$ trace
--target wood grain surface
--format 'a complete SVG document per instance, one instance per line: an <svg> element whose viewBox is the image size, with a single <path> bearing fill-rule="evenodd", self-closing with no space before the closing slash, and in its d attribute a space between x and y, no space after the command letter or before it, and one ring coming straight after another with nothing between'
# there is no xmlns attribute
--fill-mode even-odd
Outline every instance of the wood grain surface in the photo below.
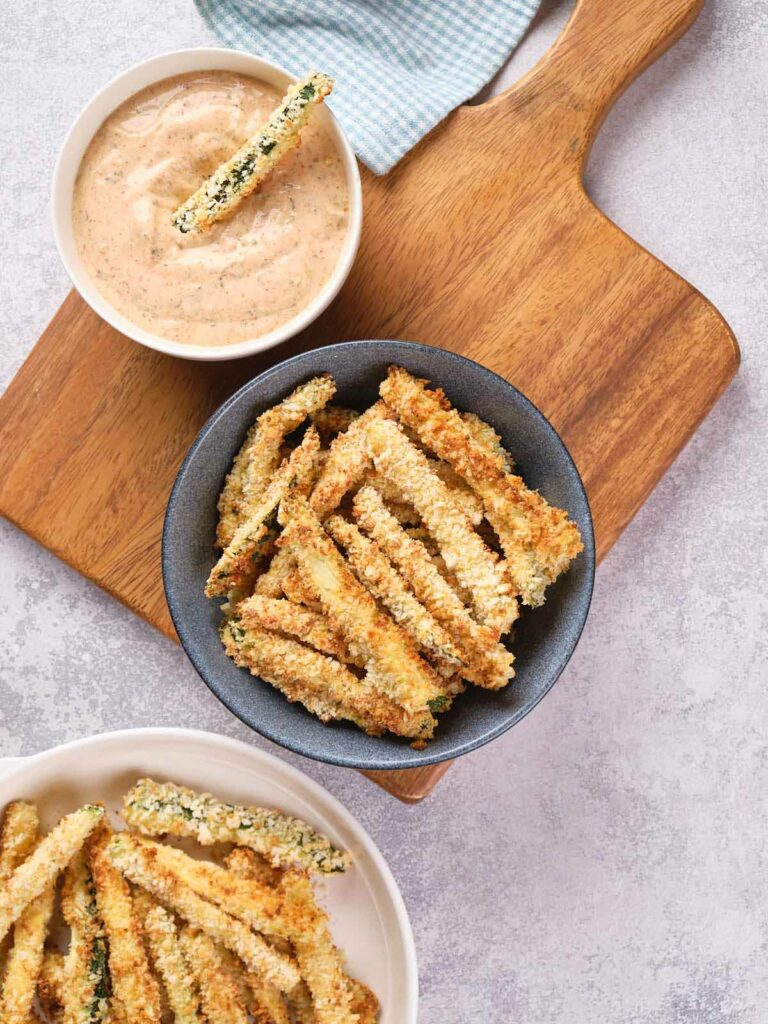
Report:
<svg viewBox="0 0 768 1024"><path fill-rule="evenodd" d="M473 358L503 375L537 404L561 433L583 475L593 511L599 558L606 554L731 379L738 365L738 345L721 316L697 291L624 234L595 207L582 186L583 167L597 129L610 104L640 71L686 30L700 8L700 0L581 0L560 39L536 67L512 89L484 105L460 107L383 179L364 173L365 220L360 253L346 286L324 316L298 339L256 358L230 363L188 363L145 350L104 324L74 292L69 295L0 402L0 512L168 635L174 636L161 585L160 536L166 500L181 459L203 422L233 390L266 367L300 350L354 338L396 338L440 346ZM416 801L429 792L447 765L370 775L401 799Z"/></svg>

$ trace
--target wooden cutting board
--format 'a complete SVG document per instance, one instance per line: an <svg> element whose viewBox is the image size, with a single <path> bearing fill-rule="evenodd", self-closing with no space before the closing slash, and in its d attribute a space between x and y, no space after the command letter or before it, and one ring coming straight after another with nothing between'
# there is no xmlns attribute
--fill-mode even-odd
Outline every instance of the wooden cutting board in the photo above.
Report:
<svg viewBox="0 0 768 1024"><path fill-rule="evenodd" d="M327 313L299 339L257 358L225 364L184 362L143 349L104 324L74 292L69 295L0 402L0 512L67 562L173 638L160 578L160 535L166 500L181 459L205 419L235 388L268 366L302 349L354 338L395 338L422 342L461 352L503 375L536 402L561 433L581 471L592 504L599 557L614 543L733 376L739 361L737 344L723 318L696 290L625 235L594 206L582 187L582 170L599 123L612 102L637 74L684 32L699 10L701 0L581 0L561 38L532 72L505 94L481 106L459 108L383 179L364 173L365 223L360 253L348 283ZM414 801L426 796L448 765L370 775L399 798Z"/></svg>

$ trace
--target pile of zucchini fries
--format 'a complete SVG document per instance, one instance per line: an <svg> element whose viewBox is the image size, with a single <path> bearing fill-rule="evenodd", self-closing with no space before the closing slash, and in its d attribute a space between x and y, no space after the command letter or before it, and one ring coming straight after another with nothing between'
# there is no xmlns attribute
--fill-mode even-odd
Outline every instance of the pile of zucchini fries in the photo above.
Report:
<svg viewBox="0 0 768 1024"><path fill-rule="evenodd" d="M256 420L234 462L219 500L218 545L222 552L205 585L208 597L226 597L220 638L232 659L325 721L344 718L374 736L390 730L421 747L434 734L437 713L447 710L468 682L491 690L506 686L515 673L508 639L521 604L535 607L543 602L545 589L583 548L577 526L523 482L494 429L474 415L456 411L440 389L431 389L400 367L391 367L380 388L380 400L362 414L330 404L336 389L331 376L313 378Z"/></svg>
<svg viewBox="0 0 768 1024"><path fill-rule="evenodd" d="M0 838L0 941L10 935L0 997L0 1020L5 1024L31 1024L38 1007L47 1021L75 1024L158 1024L165 1019L186 1024L375 1024L379 1005L371 990L348 975L330 934L327 915L315 901L310 874L345 871L349 857L305 823L272 810L236 806L174 784L142 779L124 797L122 815L130 831L113 832L102 805L90 804L64 817L49 834L40 839L37 809L25 800L6 806ZM196 859L178 848L156 841L161 836L187 838L203 846L226 843L231 847L222 861ZM61 915L70 933L66 953L53 948L49 935L59 877Z"/></svg>

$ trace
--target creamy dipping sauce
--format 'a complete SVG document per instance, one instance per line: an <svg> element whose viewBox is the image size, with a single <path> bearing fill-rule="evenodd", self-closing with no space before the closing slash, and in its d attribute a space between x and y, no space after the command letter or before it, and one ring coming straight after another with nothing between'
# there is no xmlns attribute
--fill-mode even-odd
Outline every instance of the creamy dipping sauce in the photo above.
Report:
<svg viewBox="0 0 768 1024"><path fill-rule="evenodd" d="M269 179L229 217L204 234L183 234L171 225L171 212L186 199L263 124L283 96L279 90L256 79L227 72L193 72L165 80L134 95L107 118L86 149L78 174L73 195L73 232L80 259L101 295L129 320L152 333L180 343L209 346L228 345L258 337L280 327L304 309L322 289L335 270L346 239L348 227L348 192L342 159L323 116L313 117L302 133L300 146L281 161Z"/></svg>

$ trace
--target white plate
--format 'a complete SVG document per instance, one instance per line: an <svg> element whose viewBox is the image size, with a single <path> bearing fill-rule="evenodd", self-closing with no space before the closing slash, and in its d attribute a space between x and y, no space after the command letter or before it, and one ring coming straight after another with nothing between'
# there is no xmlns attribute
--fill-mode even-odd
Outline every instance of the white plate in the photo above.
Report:
<svg viewBox="0 0 768 1024"><path fill-rule="evenodd" d="M304 819L352 854L353 867L342 875L327 876L317 887L321 900L331 915L333 936L347 956L350 972L374 990L382 1004L381 1024L417 1024L417 972L414 940L404 904L388 867L367 833L336 799L302 773L273 756L237 741L205 732L159 728L113 732L70 743L31 757L0 760L0 808L16 797L34 800L39 805L43 827L51 827L62 815L90 800L102 800L111 812L119 810L122 795L138 777L149 776L212 792L231 802L274 807Z"/></svg>

